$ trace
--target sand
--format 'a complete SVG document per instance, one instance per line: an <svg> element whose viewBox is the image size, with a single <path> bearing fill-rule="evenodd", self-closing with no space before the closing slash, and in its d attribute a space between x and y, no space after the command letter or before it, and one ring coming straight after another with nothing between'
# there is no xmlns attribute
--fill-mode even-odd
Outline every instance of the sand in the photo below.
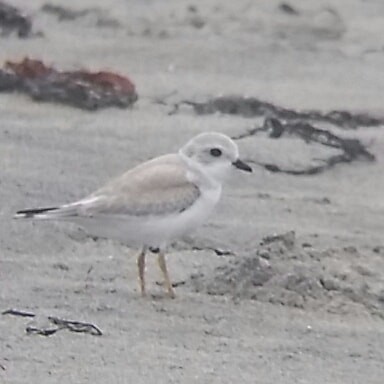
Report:
<svg viewBox="0 0 384 384"><path fill-rule="evenodd" d="M273 1L122 1L54 1L73 10L97 8L84 16L61 21L53 14L41 11L44 1L15 0L11 2L31 15L36 36L24 40L14 36L1 37L0 62L31 57L63 69L111 70L130 77L137 87L139 99L132 109L113 108L92 112L50 103L38 103L21 94L0 94L0 310L15 308L35 312L37 327L46 323L46 315L94 323L103 331L102 337L62 330L49 337L25 334L30 319L0 315L0 383L237 383L382 383L384 375L384 313L383 170L384 126L345 128L314 120L312 124L342 137L357 139L376 157L372 163L363 159L338 165L316 175L300 176L271 172L257 164L274 163L285 169L320 163L338 151L288 135L276 140L263 133L238 140L241 153L254 164L254 174L236 174L226 188L218 209L206 225L170 249L168 264L178 298L169 301L164 294L155 257L148 257L148 299L140 298L136 269L135 252L111 241L90 239L68 224L12 221L12 214L19 209L68 202L83 197L116 175L146 159L175 150L196 133L212 129L236 136L263 124L264 117L254 118L222 114L197 115L189 105L182 105L174 114L174 104L184 100L202 101L221 95L252 96L285 108L322 111L343 110L383 118L383 5L380 0L324 2L308 0L283 2Z"/></svg>

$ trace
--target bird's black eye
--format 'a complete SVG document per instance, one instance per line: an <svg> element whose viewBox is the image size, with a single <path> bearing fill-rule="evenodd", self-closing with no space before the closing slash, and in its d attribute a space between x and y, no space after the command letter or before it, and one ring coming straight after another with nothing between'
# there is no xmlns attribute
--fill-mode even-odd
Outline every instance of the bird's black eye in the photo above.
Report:
<svg viewBox="0 0 384 384"><path fill-rule="evenodd" d="M218 148L213 148L210 150L210 154L215 157L220 157L222 155L222 151Z"/></svg>

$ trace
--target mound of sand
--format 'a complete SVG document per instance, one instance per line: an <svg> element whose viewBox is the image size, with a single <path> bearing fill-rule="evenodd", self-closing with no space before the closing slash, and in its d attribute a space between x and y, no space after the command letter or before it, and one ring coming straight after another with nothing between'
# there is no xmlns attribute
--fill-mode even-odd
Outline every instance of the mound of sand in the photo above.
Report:
<svg viewBox="0 0 384 384"><path fill-rule="evenodd" d="M297 244L294 231L288 233L265 238L259 248L252 254L243 254L216 268L211 275L194 275L191 279L192 284L197 291L215 295L230 295L238 299L250 299L306 309L323 308L331 312L344 313L365 310L384 318L384 280L380 272L384 267L383 250L379 248L360 250L354 247L332 248L321 250L315 249L309 243ZM366 263L368 257L370 262Z"/></svg>

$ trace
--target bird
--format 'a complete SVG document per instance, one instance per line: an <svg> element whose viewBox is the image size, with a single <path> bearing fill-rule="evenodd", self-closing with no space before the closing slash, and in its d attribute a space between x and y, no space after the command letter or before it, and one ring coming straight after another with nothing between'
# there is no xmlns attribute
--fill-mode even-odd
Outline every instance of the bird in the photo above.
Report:
<svg viewBox="0 0 384 384"><path fill-rule="evenodd" d="M169 275L165 258L167 246L204 223L212 212L221 197L223 184L234 169L252 173L252 169L247 163L240 159L238 147L234 141L226 135L218 132L203 132L192 138L176 152L163 155L141 163L84 198L71 203L43 208L36 208L20 210L14 215L14 219L53 220L71 222L83 228L90 236L112 239L130 247L139 249L137 256L137 264L141 295L146 297L145 266L145 258L148 251L157 254L158 263L164 279L164 284L169 298L175 298L175 293Z"/></svg>

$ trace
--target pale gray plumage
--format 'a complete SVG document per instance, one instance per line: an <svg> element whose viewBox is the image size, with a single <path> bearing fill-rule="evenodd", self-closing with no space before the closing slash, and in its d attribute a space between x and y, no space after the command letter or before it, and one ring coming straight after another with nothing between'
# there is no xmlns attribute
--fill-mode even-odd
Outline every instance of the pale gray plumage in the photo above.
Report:
<svg viewBox="0 0 384 384"><path fill-rule="evenodd" d="M77 202L62 206L55 210L45 213L47 219L75 219L76 217L95 218L102 216L154 216L182 212L193 204L200 195L199 188L187 179L184 165L181 158L176 154L168 154L148 161L128 171L121 176L113 180L87 197ZM40 216L45 215L41 212Z"/></svg>

